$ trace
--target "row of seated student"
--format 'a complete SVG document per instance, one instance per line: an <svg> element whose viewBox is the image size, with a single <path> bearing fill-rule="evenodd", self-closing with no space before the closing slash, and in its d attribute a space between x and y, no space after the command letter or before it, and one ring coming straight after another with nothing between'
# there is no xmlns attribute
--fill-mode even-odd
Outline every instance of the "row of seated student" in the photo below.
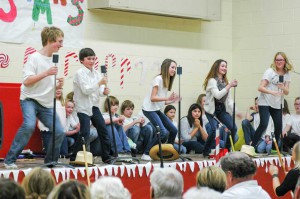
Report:
<svg viewBox="0 0 300 199"><path fill-rule="evenodd" d="M282 109L282 130L283 152L286 152L290 154L295 143L300 140L300 97L296 97L294 101L295 114L290 114L289 107L287 102L284 98L284 105ZM250 106L249 110L247 110L246 114L246 118L242 122L242 127L244 134L246 145L250 145L254 136L255 131L260 123L258 104L257 98L255 98L255 105ZM271 150L272 144L272 134L274 131L274 125L272 119L270 115L268 125L264 133L263 133L260 141L255 148L258 153L265 153L269 154L277 152ZM251 109L254 113L248 114ZM281 141L278 142L279 146L281 146Z"/></svg>

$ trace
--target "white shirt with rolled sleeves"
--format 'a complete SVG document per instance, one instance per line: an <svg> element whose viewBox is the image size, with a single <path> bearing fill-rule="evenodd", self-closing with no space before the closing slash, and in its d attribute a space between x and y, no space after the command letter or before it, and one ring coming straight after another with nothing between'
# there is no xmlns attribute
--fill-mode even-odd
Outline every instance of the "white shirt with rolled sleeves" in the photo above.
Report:
<svg viewBox="0 0 300 199"><path fill-rule="evenodd" d="M54 90L54 75L52 75L44 78L32 85L28 87L25 86L24 83L21 85L21 91L20 98L21 100L25 100L26 98L30 98L35 100L41 105L47 108L53 108ZM29 55L28 60L24 66L23 71L23 82L30 76L39 74L50 69L50 68L55 65L52 63L52 57L49 57L42 55L38 52L34 52L33 54Z"/></svg>
<svg viewBox="0 0 300 199"><path fill-rule="evenodd" d="M153 87L158 86L158 90L157 95L158 97L165 98L167 97L168 89L163 86L163 82L162 77L163 76L159 75L155 77L152 82L151 85L150 91L149 91L147 96L145 98L143 102L143 107L142 105L143 110L148 111L157 111L164 107L165 103L165 101L156 102L152 102L151 100L151 96Z"/></svg>
<svg viewBox="0 0 300 199"><path fill-rule="evenodd" d="M284 108L283 98L284 99L282 96L275 96L271 94L268 94L260 92L259 96L258 97L258 105L263 106L269 106L275 109L281 109L281 103ZM277 87L279 80L279 76L272 68L268 68L263 75L262 80L266 80L269 82L266 87L267 90L275 91L279 91L278 86ZM284 74L284 82L290 82L291 80L289 73L287 72L288 73Z"/></svg>
<svg viewBox="0 0 300 199"><path fill-rule="evenodd" d="M92 106L99 107L99 104L100 96L104 96L103 94L104 88L105 90L105 85L101 85L99 88L99 81L104 77L100 73L92 68L92 70L90 70L84 66L78 70L75 75L73 80L74 98L76 110L77 113L83 113L89 115L87 116L92 116Z"/></svg>
<svg viewBox="0 0 300 199"><path fill-rule="evenodd" d="M286 124L291 126L291 133L293 133L299 136L300 136L300 115L296 114L292 114L287 122L288 123Z"/></svg>
<svg viewBox="0 0 300 199"><path fill-rule="evenodd" d="M204 106L205 111L209 113L210 114L214 114L215 110L215 98L218 99L220 99L227 94L227 92L226 88L224 88L221 90L218 89L216 79L212 78L211 77L208 81L208 83L206 89L206 100ZM225 104L226 111L231 114L233 113L233 101L231 98L231 96L229 92L227 96L227 97L224 104ZM237 113L237 110L236 111Z"/></svg>

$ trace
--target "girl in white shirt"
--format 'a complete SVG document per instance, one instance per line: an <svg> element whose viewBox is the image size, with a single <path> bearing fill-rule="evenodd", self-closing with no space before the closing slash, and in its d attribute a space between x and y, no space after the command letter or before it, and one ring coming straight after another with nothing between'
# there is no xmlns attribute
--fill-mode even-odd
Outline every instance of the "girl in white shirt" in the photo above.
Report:
<svg viewBox="0 0 300 199"><path fill-rule="evenodd" d="M174 103L180 100L179 96L173 92L169 97L167 95L168 91L171 91L173 82L176 74L177 63L171 59L165 59L161 66L161 73L154 78L151 84L151 86L147 96L144 98L143 105L142 109L144 114L156 128L158 125L160 129L160 135L162 142L168 141L168 143L173 145L177 134L177 128L173 124L161 110L165 106L163 105ZM157 144L158 142L157 137L155 136L152 143Z"/></svg>
<svg viewBox="0 0 300 199"><path fill-rule="evenodd" d="M260 118L260 123L257 129L256 129L252 143L252 146L256 146L261 137L262 133L267 129L270 114L272 118L274 123L274 129L275 138L278 143L282 129L282 112L281 107L283 104L283 95L289 95L289 86L291 79L289 73L289 71L293 69L293 68L284 52L277 52L274 57L273 63L272 63L270 68L267 69L263 75L261 82L258 88L259 93L258 102ZM272 149L275 150L275 146L273 142Z"/></svg>

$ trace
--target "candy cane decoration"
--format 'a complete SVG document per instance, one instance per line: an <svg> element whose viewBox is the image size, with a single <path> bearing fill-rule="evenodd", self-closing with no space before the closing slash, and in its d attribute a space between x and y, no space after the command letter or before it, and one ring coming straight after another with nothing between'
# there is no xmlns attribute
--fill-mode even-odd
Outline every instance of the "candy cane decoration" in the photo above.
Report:
<svg viewBox="0 0 300 199"><path fill-rule="evenodd" d="M112 67L115 67L116 65L116 58L114 54L111 53L107 55L105 59L105 64L106 68L108 68L108 64L110 58L112 62Z"/></svg>
<svg viewBox="0 0 300 199"><path fill-rule="evenodd" d="M0 68L7 68L9 65L10 59L8 55L3 53L0 53Z"/></svg>
<svg viewBox="0 0 300 199"><path fill-rule="evenodd" d="M23 64L26 64L28 59L28 57L29 55L34 53L35 51L36 53L36 49L32 47L28 47L25 51L24 57L24 61Z"/></svg>
<svg viewBox="0 0 300 199"><path fill-rule="evenodd" d="M218 126L218 128L216 130L216 137L215 139L216 143L215 154L215 158L216 162L218 162L220 158L220 126Z"/></svg>
<svg viewBox="0 0 300 199"><path fill-rule="evenodd" d="M135 68L141 67L142 68L141 73L139 84L142 85L144 84L147 72L148 72L148 68L146 64L145 65L145 61L141 58L139 58L135 60L135 65L134 63Z"/></svg>
<svg viewBox="0 0 300 199"><path fill-rule="evenodd" d="M130 61L128 58L125 58L121 59L121 69L120 73L121 73L120 81L120 85L123 90L124 82L124 75L125 77L124 73L125 73L124 67L127 66L127 72L129 72L131 70Z"/></svg>
<svg viewBox="0 0 300 199"><path fill-rule="evenodd" d="M69 61L70 57L73 57L75 60L76 61L78 62L79 61L78 58L77 54L74 52L68 52L65 57L65 63L64 72L64 76L67 76L68 75L69 65Z"/></svg>
<svg viewBox="0 0 300 199"><path fill-rule="evenodd" d="M99 66L99 61L97 55L95 58L94 69L97 70L98 70Z"/></svg>

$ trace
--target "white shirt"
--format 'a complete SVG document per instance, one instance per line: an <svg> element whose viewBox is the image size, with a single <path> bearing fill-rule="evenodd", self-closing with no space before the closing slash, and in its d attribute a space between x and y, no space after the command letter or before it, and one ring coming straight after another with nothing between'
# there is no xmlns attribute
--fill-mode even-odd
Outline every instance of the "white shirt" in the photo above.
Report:
<svg viewBox="0 0 300 199"><path fill-rule="evenodd" d="M77 112L73 112L73 113L68 116L67 115L66 122L66 131L70 131L76 129L77 126L79 122L79 119L76 113Z"/></svg>
<svg viewBox="0 0 300 199"><path fill-rule="evenodd" d="M31 98L37 101L38 103L47 108L53 108L54 91L55 83L54 79L54 75L48 76L42 79L29 87L24 86L24 81L30 76L39 74L47 70L53 66L52 59L53 58L49 57L43 55L38 52L34 52L33 54L29 55L27 63L24 65L23 72L23 83L21 86L21 91L20 98L21 100L25 100L27 98Z"/></svg>
<svg viewBox="0 0 300 199"><path fill-rule="evenodd" d="M101 84L100 89L98 84L101 79L102 79L102 75L97 71L92 68L92 70L90 70L84 66L78 70L75 75L73 81L74 96L74 100L76 104L76 112L79 113L83 113L89 115L87 116L92 116L92 106L99 107L99 104L100 96L103 96L103 92L106 85L102 85Z"/></svg>
<svg viewBox="0 0 300 199"><path fill-rule="evenodd" d="M288 121L287 120L287 125L289 125L293 128L291 128L291 133L293 133L299 136L300 136L300 115L296 114L292 114Z"/></svg>
<svg viewBox="0 0 300 199"><path fill-rule="evenodd" d="M267 135L271 136L271 133L274 132L274 124L271 116L269 116L268 126L267 127L265 131L263 132L262 137L263 138L265 138L265 135ZM253 113L253 126L255 130L257 129L260 123L260 118L259 113L255 113L254 115Z"/></svg>
<svg viewBox="0 0 300 199"><path fill-rule="evenodd" d="M224 199L234 199L232 198L239 199L269 199L271 198L267 192L260 186L258 184L256 180L250 180L248 181L242 182L235 185L226 190L222 194Z"/></svg>
<svg viewBox="0 0 300 199"><path fill-rule="evenodd" d="M192 124L192 127L190 127L187 117L183 117L180 121L181 127L180 126L181 130L181 135L183 139L185 142L192 141L197 141L197 137L201 137L200 131L198 130L192 138L191 135L190 135L194 128L194 124Z"/></svg>
<svg viewBox="0 0 300 199"><path fill-rule="evenodd" d="M282 116L282 123L283 121L282 127L282 131L283 131L287 123L287 122L291 116L290 114L286 113L286 114Z"/></svg>
<svg viewBox="0 0 300 199"><path fill-rule="evenodd" d="M161 75L157 75L153 80L151 84L151 86L147 96L144 98L143 105L142 109L146 111L155 111L159 110L164 107L165 103L165 101L155 102L151 102L151 95L153 87L158 86L158 89L157 96L162 98L166 98L167 96L168 89L164 87L163 86L163 82L162 77Z"/></svg>
<svg viewBox="0 0 300 199"><path fill-rule="evenodd" d="M60 101L58 100L56 100L56 112L58 117L59 117L62 127L65 129L66 123L66 113L64 105L63 107ZM38 121L38 127L40 130L41 131L49 131L49 128L44 125L39 119Z"/></svg>
<svg viewBox="0 0 300 199"><path fill-rule="evenodd" d="M283 107L284 106L283 97L279 96L275 96L271 94L268 94L260 92L259 96L258 97L258 105L263 106L269 106L276 109L280 109L281 107L281 102ZM267 80L268 82L267 86L266 87L267 90L276 91L278 91L278 87L277 87L279 80L279 76L272 68L268 68L263 75L262 80ZM288 73L284 74L284 82L290 82L291 80L289 73L287 72Z"/></svg>

